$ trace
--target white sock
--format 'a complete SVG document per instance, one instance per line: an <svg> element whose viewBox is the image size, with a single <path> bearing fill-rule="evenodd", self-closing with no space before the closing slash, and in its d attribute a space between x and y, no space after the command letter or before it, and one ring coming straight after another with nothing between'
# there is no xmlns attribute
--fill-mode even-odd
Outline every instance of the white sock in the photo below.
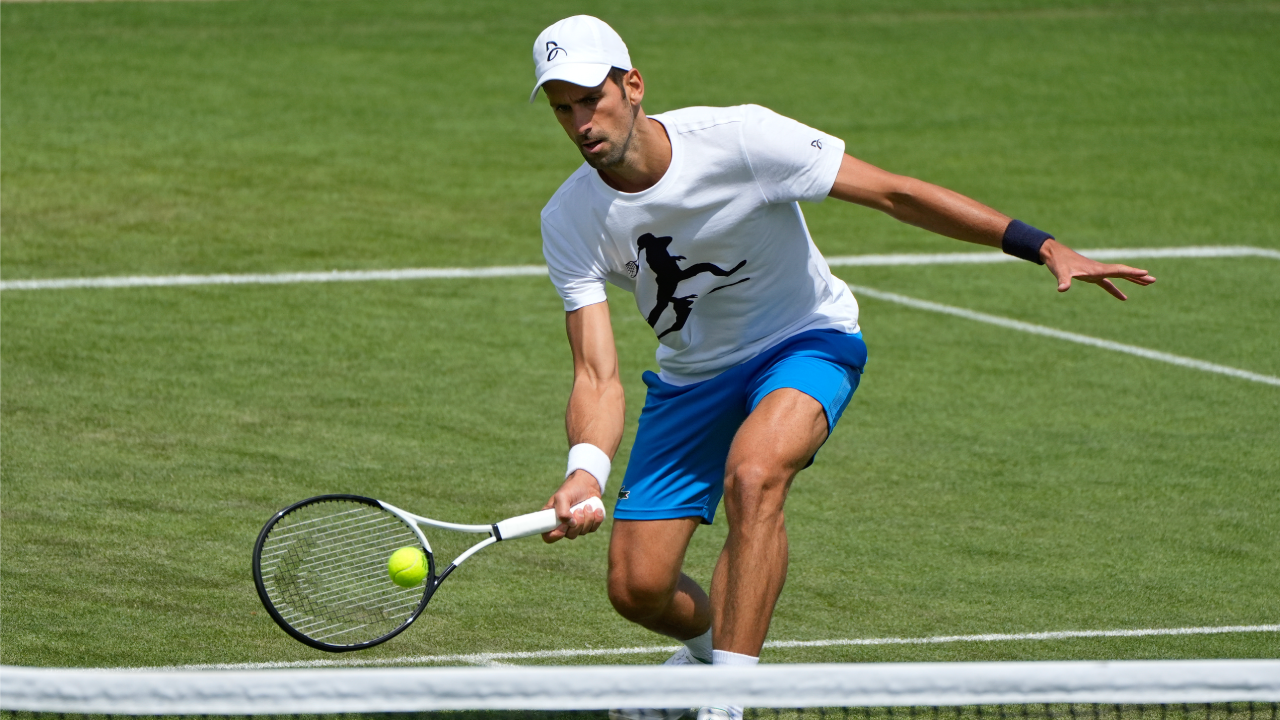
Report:
<svg viewBox="0 0 1280 720"><path fill-rule="evenodd" d="M683 641L683 642L695 659L704 664L712 664L713 651L712 648L712 630L709 628L705 633L696 637Z"/></svg>
<svg viewBox="0 0 1280 720"><path fill-rule="evenodd" d="M759 657L746 655L716 649L712 653L713 658L712 665L756 665L759 661Z"/></svg>

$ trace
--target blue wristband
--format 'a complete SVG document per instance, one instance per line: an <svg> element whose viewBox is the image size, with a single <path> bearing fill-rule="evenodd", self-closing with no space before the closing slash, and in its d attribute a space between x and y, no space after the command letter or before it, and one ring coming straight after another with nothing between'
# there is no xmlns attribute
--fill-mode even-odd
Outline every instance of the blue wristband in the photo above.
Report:
<svg viewBox="0 0 1280 720"><path fill-rule="evenodd" d="M1053 239L1054 236L1016 219L1011 221L1004 232L1002 240L1002 251L1006 254L1038 264L1044 264L1040 257L1040 248L1046 240Z"/></svg>

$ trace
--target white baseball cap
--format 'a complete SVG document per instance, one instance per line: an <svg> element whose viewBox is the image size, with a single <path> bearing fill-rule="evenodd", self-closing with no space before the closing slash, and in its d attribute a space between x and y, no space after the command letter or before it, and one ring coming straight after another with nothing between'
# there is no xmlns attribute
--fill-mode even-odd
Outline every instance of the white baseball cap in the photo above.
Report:
<svg viewBox="0 0 1280 720"><path fill-rule="evenodd" d="M632 69L627 47L619 35L605 22L589 15L577 15L556 22L540 33L533 46L536 82L529 100L532 104L544 82L560 80L584 87L594 87L603 83L611 68Z"/></svg>

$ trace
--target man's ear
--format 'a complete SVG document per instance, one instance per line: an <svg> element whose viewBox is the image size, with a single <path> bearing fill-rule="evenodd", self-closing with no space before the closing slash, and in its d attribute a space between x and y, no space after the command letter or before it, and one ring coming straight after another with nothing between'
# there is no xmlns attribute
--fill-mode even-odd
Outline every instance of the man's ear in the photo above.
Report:
<svg viewBox="0 0 1280 720"><path fill-rule="evenodd" d="M627 72L623 79L623 82L627 89L627 94L628 98L633 105L638 107L643 100L644 92L644 81L638 69L633 68Z"/></svg>

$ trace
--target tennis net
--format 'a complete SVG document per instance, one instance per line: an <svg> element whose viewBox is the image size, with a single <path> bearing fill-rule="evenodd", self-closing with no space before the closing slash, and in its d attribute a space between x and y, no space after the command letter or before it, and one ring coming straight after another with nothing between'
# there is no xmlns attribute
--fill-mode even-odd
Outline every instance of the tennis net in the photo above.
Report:
<svg viewBox="0 0 1280 720"><path fill-rule="evenodd" d="M986 720L1028 718L1060 720L1276 720L1280 709L1280 660L1215 660L1207 661L1026 662L769 665L750 667L593 666L246 670L113 670L0 667L0 707L6 718L89 717L301 716L344 718L371 716L430 717L455 719L514 717L531 719L607 717L609 708L690 708L731 705L746 706L748 718L845 718L867 720Z"/></svg>

